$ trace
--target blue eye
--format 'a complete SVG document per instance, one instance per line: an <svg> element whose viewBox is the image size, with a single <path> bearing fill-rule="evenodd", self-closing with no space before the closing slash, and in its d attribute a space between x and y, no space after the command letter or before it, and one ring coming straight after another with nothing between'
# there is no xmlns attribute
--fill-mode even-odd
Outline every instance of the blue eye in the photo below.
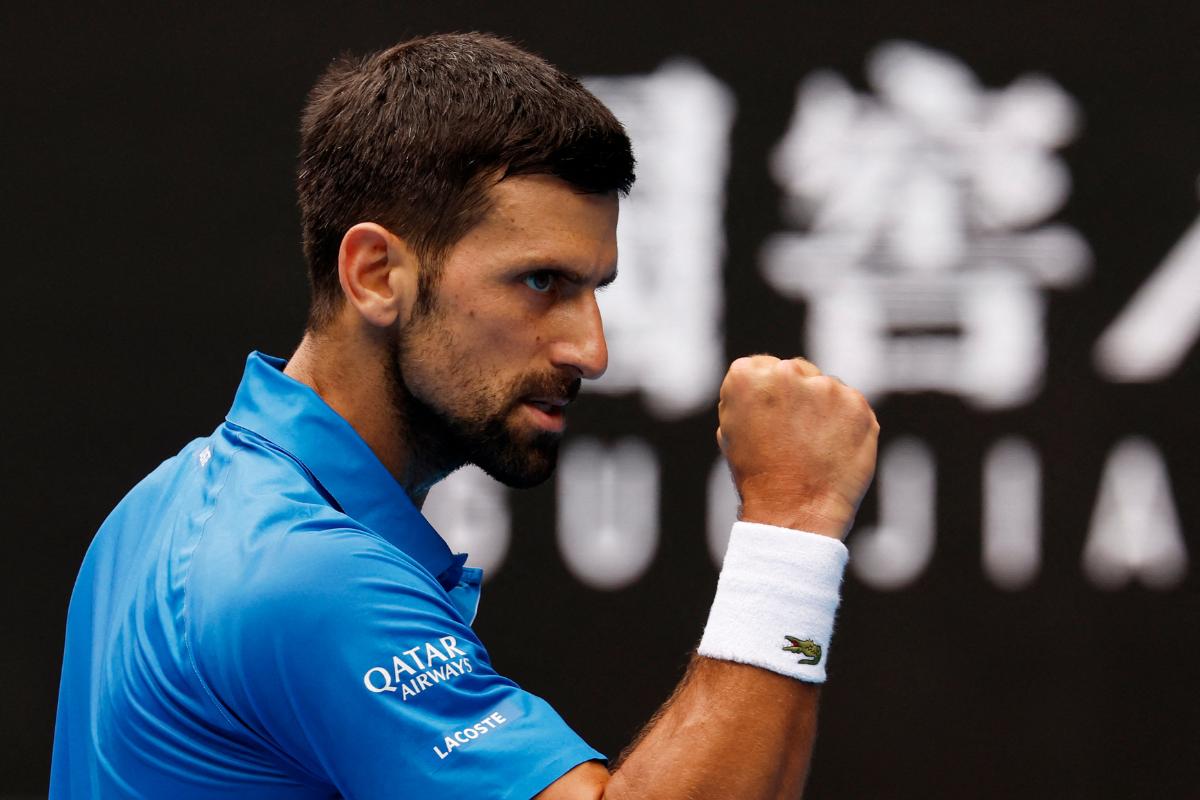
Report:
<svg viewBox="0 0 1200 800"><path fill-rule="evenodd" d="M550 271L542 270L528 274L523 280L526 286L539 293L546 293L553 287L554 276Z"/></svg>

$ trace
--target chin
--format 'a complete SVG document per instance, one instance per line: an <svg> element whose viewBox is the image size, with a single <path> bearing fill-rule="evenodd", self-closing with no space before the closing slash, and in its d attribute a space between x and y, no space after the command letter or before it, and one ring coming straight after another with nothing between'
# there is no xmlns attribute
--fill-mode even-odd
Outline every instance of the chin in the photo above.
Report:
<svg viewBox="0 0 1200 800"><path fill-rule="evenodd" d="M535 472L522 472L518 473L510 472L499 473L488 470L484 470L492 477L509 488L518 489L530 489L542 484L553 475L554 469L553 466L543 471Z"/></svg>
<svg viewBox="0 0 1200 800"><path fill-rule="evenodd" d="M472 461L493 478L511 488L522 489L535 487L543 483L553 475L557 464L558 440L555 436L552 441L540 441L522 446L509 443L507 447L476 454Z"/></svg>

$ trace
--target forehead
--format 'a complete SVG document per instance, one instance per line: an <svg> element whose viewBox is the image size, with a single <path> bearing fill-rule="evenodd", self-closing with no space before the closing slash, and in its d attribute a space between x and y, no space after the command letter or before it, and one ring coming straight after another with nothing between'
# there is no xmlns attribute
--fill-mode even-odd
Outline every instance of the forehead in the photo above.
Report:
<svg viewBox="0 0 1200 800"><path fill-rule="evenodd" d="M478 266L481 258L502 268L523 263L561 266L602 278L616 267L616 229L619 203L615 194L584 194L561 179L548 175L518 175L499 180L489 190L490 207L484 218L451 249L448 262L469 259Z"/></svg>

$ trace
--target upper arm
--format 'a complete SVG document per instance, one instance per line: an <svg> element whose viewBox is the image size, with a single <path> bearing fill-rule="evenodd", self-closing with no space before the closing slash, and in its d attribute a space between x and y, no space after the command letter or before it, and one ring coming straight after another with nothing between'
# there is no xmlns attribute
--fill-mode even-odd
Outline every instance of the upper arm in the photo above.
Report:
<svg viewBox="0 0 1200 800"><path fill-rule="evenodd" d="M435 581L404 557L365 537L326 531L288 546L299 551L276 563L274 575L257 577L236 588L239 598L221 604L220 619L203 621L195 643L202 669L216 696L267 747L299 769L349 797L458 796L466 785L474 797L527 799L579 763L602 756L587 746L543 700L495 672L485 648Z"/></svg>

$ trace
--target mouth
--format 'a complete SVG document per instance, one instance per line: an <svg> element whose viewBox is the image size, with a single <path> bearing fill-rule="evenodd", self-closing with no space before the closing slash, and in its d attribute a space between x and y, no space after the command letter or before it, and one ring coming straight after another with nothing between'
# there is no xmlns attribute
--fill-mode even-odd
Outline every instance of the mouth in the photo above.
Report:
<svg viewBox="0 0 1200 800"><path fill-rule="evenodd" d="M537 425L543 429L559 433L565 429L565 413L566 407L570 402L569 398L527 398L522 401L522 405L529 410Z"/></svg>

